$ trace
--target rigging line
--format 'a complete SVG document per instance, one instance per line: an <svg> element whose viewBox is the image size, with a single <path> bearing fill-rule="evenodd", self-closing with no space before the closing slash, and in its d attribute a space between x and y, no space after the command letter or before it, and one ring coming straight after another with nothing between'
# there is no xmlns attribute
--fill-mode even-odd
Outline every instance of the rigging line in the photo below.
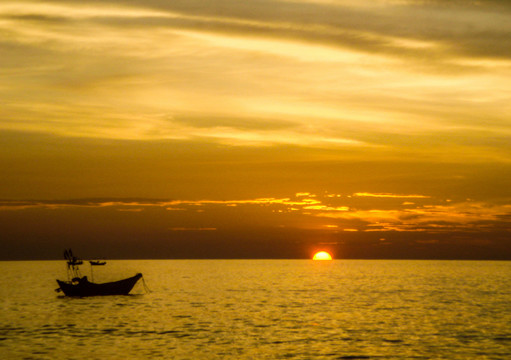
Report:
<svg viewBox="0 0 511 360"><path fill-rule="evenodd" d="M142 280L143 286L146 292L147 293L151 293L151 291L148 287L145 281L145 279L142 275Z"/></svg>

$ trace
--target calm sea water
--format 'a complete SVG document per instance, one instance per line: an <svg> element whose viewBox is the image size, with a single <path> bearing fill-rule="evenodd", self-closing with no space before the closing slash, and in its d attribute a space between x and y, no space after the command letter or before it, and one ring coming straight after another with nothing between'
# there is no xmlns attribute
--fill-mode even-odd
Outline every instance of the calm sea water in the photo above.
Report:
<svg viewBox="0 0 511 360"><path fill-rule="evenodd" d="M65 298L54 292L57 277L66 278L64 261L28 262L0 262L0 359L148 359L153 358L184 359L511 359L511 262L441 261L335 261L329 262L264 260L148 261L110 261L106 267L95 268L95 280L99 282L113 280L142 272L151 293L145 293L142 283L137 284L131 296L80 298ZM82 266L82 272L90 276L88 266Z"/></svg>

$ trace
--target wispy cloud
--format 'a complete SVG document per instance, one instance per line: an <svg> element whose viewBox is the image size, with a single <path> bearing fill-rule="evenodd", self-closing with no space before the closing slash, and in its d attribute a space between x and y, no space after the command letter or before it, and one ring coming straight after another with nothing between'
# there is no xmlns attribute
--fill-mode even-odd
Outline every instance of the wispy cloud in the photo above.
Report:
<svg viewBox="0 0 511 360"><path fill-rule="evenodd" d="M321 217L361 222L363 231L398 231L427 232L431 233L461 231L474 232L483 232L500 227L509 229L511 224L505 219L511 217L511 206L507 205L496 206L491 204L467 202L462 202L448 206L442 205L420 206L413 209L398 209L388 210L382 209L360 210L353 210L349 212L322 212L314 215Z"/></svg>
<svg viewBox="0 0 511 360"><path fill-rule="evenodd" d="M392 148L412 156L431 154L433 141L436 156L451 154L503 160L510 156L502 144L509 142L509 127L506 121L510 92L506 82L511 64L508 42L510 8L506 3L488 2L477 6L463 2L451 2L446 6L420 1L339 2L321 1L259 1L248 4L223 0L210 7L199 1L173 2L137 1L127 4L117 1L85 4L76 1L38 2L3 2L0 6L0 48L4 55L0 61L4 70L0 95L4 100L0 112L0 129L46 132L67 136L145 140L172 139L203 141L236 146L271 146L278 145L329 148L385 149L376 154L386 157ZM489 146L481 141L489 136L499 140Z"/></svg>
<svg viewBox="0 0 511 360"><path fill-rule="evenodd" d="M430 198L430 196L422 195L414 195L416 194L408 195L396 194L380 193L376 193L358 192L360 193L355 193L354 196L362 197L366 197L387 198Z"/></svg>
<svg viewBox="0 0 511 360"><path fill-rule="evenodd" d="M113 200L99 199L92 199L61 201L1 201L0 211L36 209L63 210L72 208L107 209L122 211L138 212L151 209L160 209L164 211L197 212L218 216L217 221L223 224L225 219L221 220L222 216L232 217L232 213L220 215L224 209L243 207L242 212L254 211L254 215L272 224L284 220L283 226L338 230L349 232L384 232L388 231L407 232L421 232L436 233L457 231L468 232L486 232L498 229L511 230L511 205L486 203L481 201L469 201L455 202L415 195L385 196L380 199L389 202L372 204L359 203L352 196L350 205L341 205L348 197L335 198L304 192L288 198L264 198L229 200L188 200L120 199ZM392 202L396 198L414 197L420 200L427 199L428 203L403 205ZM217 230L216 226L181 227L177 226L170 229L174 231L204 231ZM275 214L287 214L285 220Z"/></svg>

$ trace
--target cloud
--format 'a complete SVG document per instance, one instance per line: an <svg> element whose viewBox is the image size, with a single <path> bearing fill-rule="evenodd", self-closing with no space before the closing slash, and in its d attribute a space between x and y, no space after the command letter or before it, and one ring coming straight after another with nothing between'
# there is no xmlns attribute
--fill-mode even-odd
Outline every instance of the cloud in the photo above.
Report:
<svg viewBox="0 0 511 360"><path fill-rule="evenodd" d="M395 152L414 158L465 157L469 160L507 161L509 136L508 118L510 90L506 80L510 74L508 5L495 2L475 6L456 1L440 7L438 2L381 1L377 4L349 1L256 1L248 3L222 0L209 7L201 1L132 1L129 6L120 1L94 2L64 1L47 3L6 1L0 4L0 50L3 54L0 63L5 70L0 97L5 100L0 112L0 129L43 132L62 136L141 140L175 140L207 142L231 146L295 146L326 149L348 149L351 156L355 147L363 155L389 157Z"/></svg>
<svg viewBox="0 0 511 360"><path fill-rule="evenodd" d="M184 113L182 114L177 114L169 117L170 122L183 124L185 126L189 126L193 128L198 128L212 130L212 128L222 128L226 129L231 128L235 128L239 130L254 131L252 130L262 131L283 130L296 127L297 123L287 120L271 118L267 119L259 117L251 117L235 116L228 114L224 116L218 113L208 114L200 114Z"/></svg>
<svg viewBox="0 0 511 360"><path fill-rule="evenodd" d="M461 53L472 55L496 56L509 55L509 47L499 48L490 44L502 41L501 34L507 30L507 16L511 9L505 2L487 2L474 6L463 1L451 2L446 6L438 6L439 2L411 1L403 2L381 1L377 6L364 2L319 2L295 1L291 2L273 1L259 1L249 4L241 4L231 1L219 1L212 7L207 7L197 1L164 3L155 1L149 2L138 2L142 6L173 14L179 19L190 21L178 23L181 28L196 29L212 32L278 37L326 44L330 46L347 46L369 52L382 52L406 57L406 49L423 49L430 50L438 45L452 52L451 56ZM434 54L441 57L442 51ZM280 11L269 11L276 8Z"/></svg>
<svg viewBox="0 0 511 360"><path fill-rule="evenodd" d="M61 209L73 207L94 208L118 208L128 210L134 208L138 211L141 208L158 207L170 210L181 210L204 206L227 206L250 205L266 206L271 205L302 206L308 206L319 203L321 201L309 198L293 200L290 198L262 198L235 200L174 200L152 199L77 199L56 201L50 200L28 200L24 201L12 200L0 200L0 210L22 210L32 208Z"/></svg>
<svg viewBox="0 0 511 360"><path fill-rule="evenodd" d="M13 201L5 200L0 203L0 211L16 210L21 211L30 209L63 210L74 208L97 209L111 209L120 211L137 212L148 210L190 212L197 212L214 215L221 224L234 214L248 212L252 214L248 218L258 218L267 223L300 228L342 230L348 232L412 232L445 233L456 231L476 233L500 230L511 231L511 205L476 201L449 202L424 196L410 195L399 195L398 199L412 197L422 200L427 200L430 204L394 204L395 197L383 197L379 200L390 203L358 203L356 198L351 198L349 206L340 204L350 198L334 198L303 192L294 197L282 198L264 198L229 200L175 200L153 199L83 199L63 201ZM172 231L203 231L217 229L213 221L212 226L171 227ZM285 220L276 214L287 214ZM223 213L232 208L235 213L231 211Z"/></svg>
<svg viewBox="0 0 511 360"><path fill-rule="evenodd" d="M492 58L509 60L511 46L505 46L508 32L507 20L511 7L488 4L476 7L462 2L452 3L448 6L439 6L422 2L383 2L377 7L353 6L353 2L337 4L322 2L281 2L261 1L243 5L232 1L221 1L211 8L195 1L165 3L153 1L143 2L129 7L117 2L91 3L85 6L81 3L66 2L48 4L28 2L7 2L0 5L0 16L11 21L22 21L41 22L69 20L76 22L65 26L73 31L62 34L44 26L31 25L27 31L12 25L11 30L25 36L40 36L55 40L88 42L94 44L108 39L124 43L123 36L112 37L107 34L121 34L113 29L122 29L128 35L127 22L139 29L159 29L178 30L189 35L209 37L211 41L224 41L226 45L241 49L257 46L264 52L276 51L283 55L314 56L314 61L321 59L321 46L328 52L328 48L339 48L344 51L328 53L324 58L329 60L338 56L359 56L356 52L378 54L411 60L422 66L436 63L438 68L475 68L463 64L463 58ZM98 22L103 32L99 39L81 36L78 21ZM316 52L304 52L307 46L316 47ZM139 37L131 40L149 40L149 36ZM276 5L280 11L270 12ZM297 46L300 51L293 51L292 46ZM428 63L423 60L428 53ZM282 46L274 46L278 42Z"/></svg>
<svg viewBox="0 0 511 360"><path fill-rule="evenodd" d="M493 228L503 227L509 229L510 224L505 219L511 215L511 205L497 205L479 202L463 202L447 206L443 205L418 206L412 209L383 210L379 209L363 210L353 209L348 212L343 211L329 212L320 212L314 215L327 218L352 221L356 220L366 224L362 226L363 231L397 231L428 232L432 233L460 231L475 232L485 232Z"/></svg>
<svg viewBox="0 0 511 360"><path fill-rule="evenodd" d="M392 194L384 193L373 193L361 192L359 193L355 193L354 196L361 197L366 197L387 198L430 198L430 196L422 195L413 195L415 194L409 195Z"/></svg>

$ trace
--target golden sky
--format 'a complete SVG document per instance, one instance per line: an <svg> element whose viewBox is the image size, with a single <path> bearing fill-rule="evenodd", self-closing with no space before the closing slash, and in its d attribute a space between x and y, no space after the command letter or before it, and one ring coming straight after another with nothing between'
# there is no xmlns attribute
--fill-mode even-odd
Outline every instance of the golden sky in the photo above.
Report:
<svg viewBox="0 0 511 360"><path fill-rule="evenodd" d="M96 239L112 238L107 256L116 256L120 244L126 244L123 257L307 257L314 249L327 248L339 257L511 258L511 5L508 1L414 0L235 0L32 1L0 1L0 183L0 224L4 229L5 258L57 257L62 247L74 246L93 253Z"/></svg>

